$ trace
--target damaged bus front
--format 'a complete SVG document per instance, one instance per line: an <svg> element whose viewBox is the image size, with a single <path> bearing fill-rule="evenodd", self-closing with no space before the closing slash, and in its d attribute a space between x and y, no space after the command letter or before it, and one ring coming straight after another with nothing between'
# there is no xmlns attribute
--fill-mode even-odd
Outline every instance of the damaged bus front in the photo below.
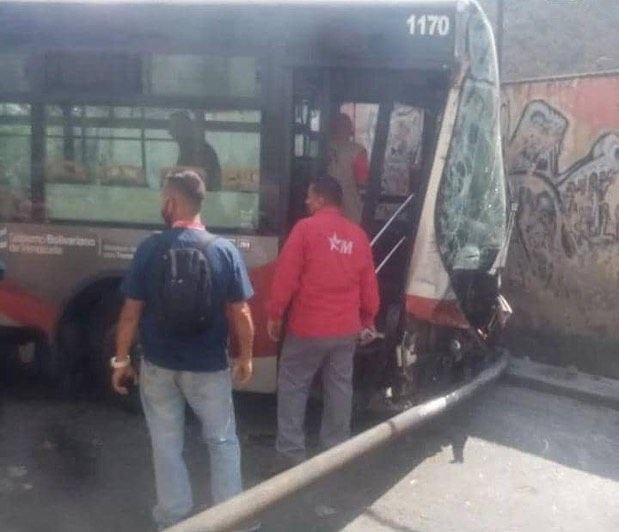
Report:
<svg viewBox="0 0 619 532"><path fill-rule="evenodd" d="M413 235L388 236L406 209L399 209L378 233L373 243L387 259L378 268L386 267L402 243L402 238L411 238L407 259L403 301L386 304L384 319L386 349L393 353L381 375L389 375L383 384L383 402L408 404L436 389L436 385L460 383L500 357L499 336L511 313L511 307L499 292L515 210L508 205L508 195L503 166L500 132L500 91L496 51L490 23L475 3L470 3L467 11L462 14L461 47L434 144L434 152L425 185L407 200L418 204L411 217ZM358 381L381 374L371 361L372 371L358 370ZM382 274L383 285L389 284L389 275ZM381 239L390 240L390 244L381 248Z"/></svg>

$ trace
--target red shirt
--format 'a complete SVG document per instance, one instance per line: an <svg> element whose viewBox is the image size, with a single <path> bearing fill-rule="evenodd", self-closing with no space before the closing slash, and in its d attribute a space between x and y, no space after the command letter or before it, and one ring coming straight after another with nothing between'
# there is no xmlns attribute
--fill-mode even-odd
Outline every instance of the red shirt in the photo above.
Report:
<svg viewBox="0 0 619 532"><path fill-rule="evenodd" d="M371 249L366 234L359 226L345 218L337 208L325 207L312 216L297 223L291 232L277 261L270 301L267 306L269 318L276 321L281 320L286 310L291 303L288 327L289 332L302 337L331 337L357 334L364 327L372 327L379 307L378 288Z"/></svg>

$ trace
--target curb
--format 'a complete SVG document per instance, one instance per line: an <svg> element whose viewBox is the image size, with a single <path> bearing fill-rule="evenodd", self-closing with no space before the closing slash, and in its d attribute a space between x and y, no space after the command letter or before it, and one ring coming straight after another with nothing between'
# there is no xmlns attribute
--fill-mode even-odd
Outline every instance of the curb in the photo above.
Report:
<svg viewBox="0 0 619 532"><path fill-rule="evenodd" d="M539 391L568 397L590 403L619 410L619 381L612 379L601 377L579 372L576 370L543 364L526 359L512 357L502 378L507 382L514 385Z"/></svg>

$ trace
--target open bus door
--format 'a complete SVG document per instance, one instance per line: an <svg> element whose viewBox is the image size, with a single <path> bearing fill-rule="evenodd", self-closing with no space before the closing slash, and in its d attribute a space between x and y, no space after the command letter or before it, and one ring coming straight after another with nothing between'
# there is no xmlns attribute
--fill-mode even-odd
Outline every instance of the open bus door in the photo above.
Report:
<svg viewBox="0 0 619 532"><path fill-rule="evenodd" d="M354 142L364 148L369 157L369 180L362 193L363 203L362 224L373 244L383 304L380 321L382 325L390 307L403 305L407 269L419 211L419 202L423 194L433 156L438 119L449 88L449 77L446 72L428 70L406 71L367 69L297 69L294 75L294 127L289 227L305 215L304 199L309 180L313 177L326 173L326 158L330 137L328 126L331 117L340 112L350 116L354 131ZM395 218L383 229L395 213Z"/></svg>
<svg viewBox="0 0 619 532"><path fill-rule="evenodd" d="M396 366L394 354L402 334L406 302L405 295L408 269L423 197L434 154L437 127L449 88L450 79L447 72L438 70L334 69L297 69L294 74L294 112L291 189L289 216L290 227L305 214L304 198L310 178L326 173L326 159L330 138L328 125L335 114L343 113L349 116L353 125L353 141L365 149L369 157L369 179L362 193L363 211L361 223L372 242L381 295L381 307L377 321L378 328L384 336L384 340L358 350L355 376L358 399L367 400L372 391L387 384Z"/></svg>

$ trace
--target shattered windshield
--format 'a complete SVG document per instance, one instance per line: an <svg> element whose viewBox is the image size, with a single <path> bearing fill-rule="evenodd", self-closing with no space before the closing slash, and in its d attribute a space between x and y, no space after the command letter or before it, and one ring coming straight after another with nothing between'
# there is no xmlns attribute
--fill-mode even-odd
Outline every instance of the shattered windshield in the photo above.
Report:
<svg viewBox="0 0 619 532"><path fill-rule="evenodd" d="M490 269L505 238L506 220L505 187L499 129L499 104L496 65L492 52L492 37L484 17L478 14L472 18L469 25L469 39L470 69L464 81L452 138L437 202L437 231L439 248L445 264L449 270L472 270L485 271Z"/></svg>

